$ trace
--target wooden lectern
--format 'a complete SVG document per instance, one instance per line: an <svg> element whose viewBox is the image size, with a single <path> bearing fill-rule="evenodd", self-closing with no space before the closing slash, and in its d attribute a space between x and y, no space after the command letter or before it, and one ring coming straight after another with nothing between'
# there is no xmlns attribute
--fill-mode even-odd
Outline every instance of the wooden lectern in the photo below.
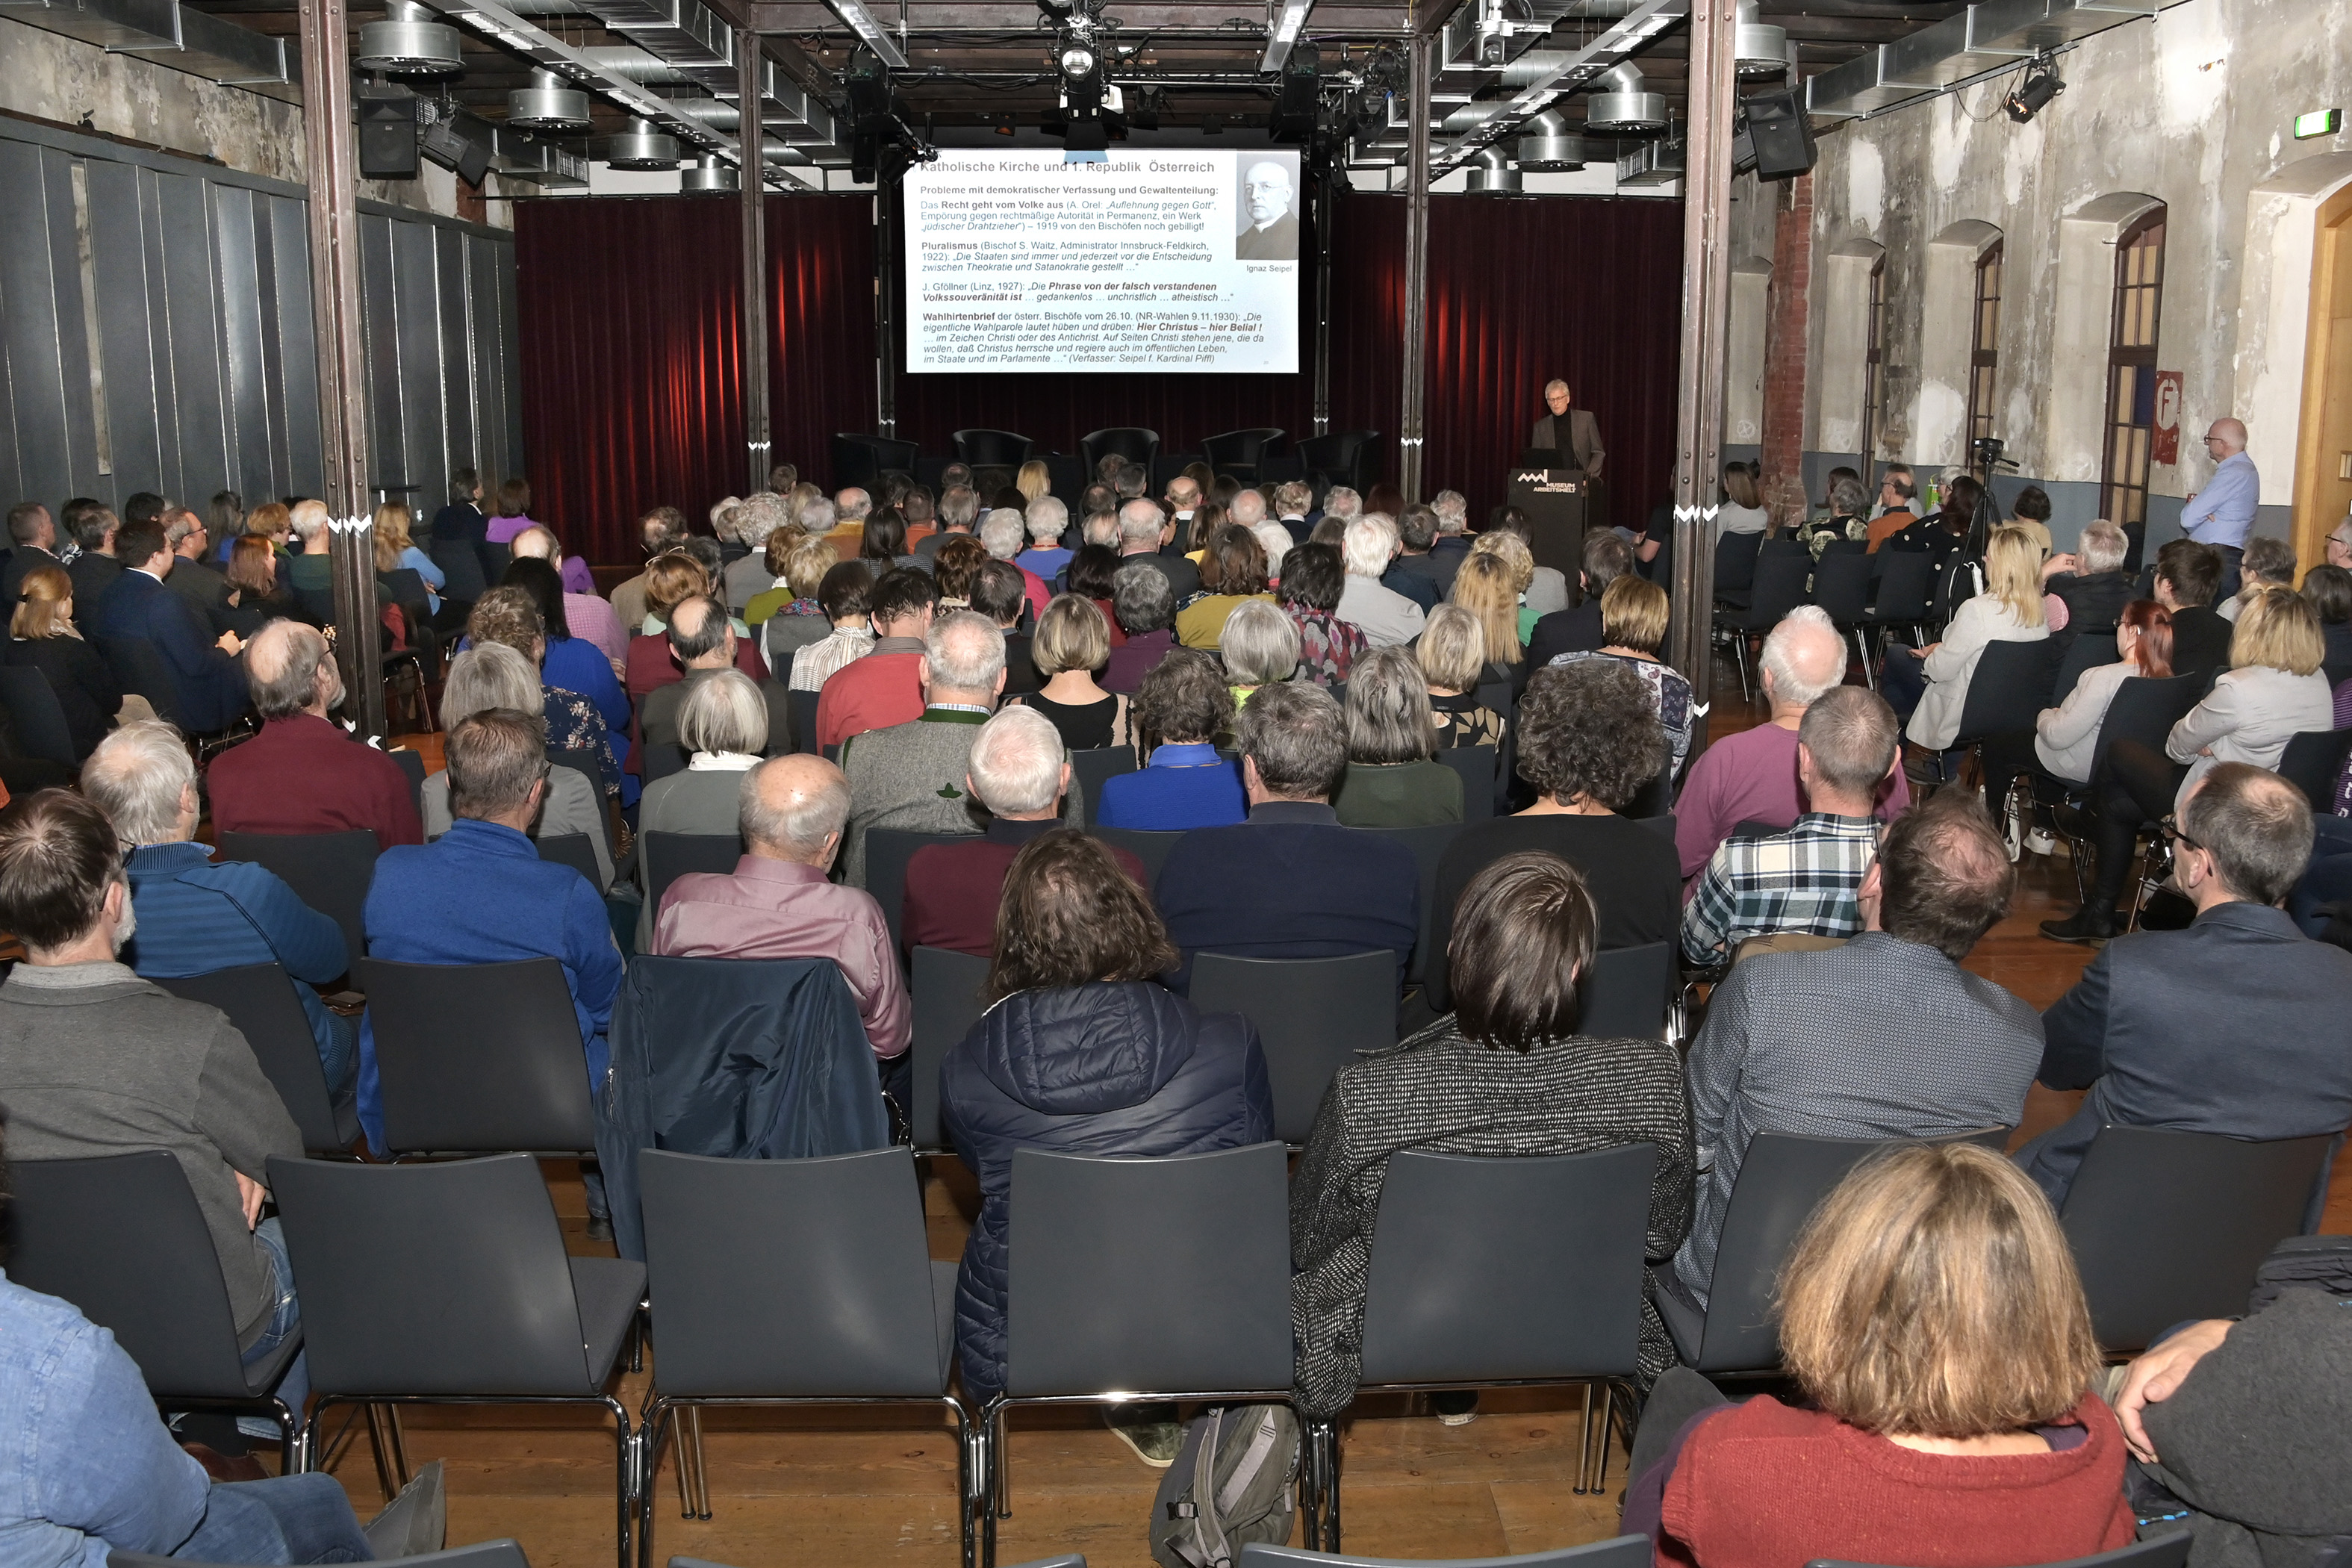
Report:
<svg viewBox="0 0 2352 1568"><path fill-rule="evenodd" d="M1532 539L1531 549L1536 563L1561 571L1573 587L1580 569L1582 540L1588 526L1605 526L1605 509L1600 480L1588 477L1582 469L1517 467L1509 471L1507 500L1528 517Z"/></svg>

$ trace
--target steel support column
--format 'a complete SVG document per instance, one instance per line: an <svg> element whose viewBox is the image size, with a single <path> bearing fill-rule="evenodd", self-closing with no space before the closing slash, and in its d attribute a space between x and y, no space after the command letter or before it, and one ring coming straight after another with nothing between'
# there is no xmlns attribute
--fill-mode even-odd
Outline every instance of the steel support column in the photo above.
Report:
<svg viewBox="0 0 2352 1568"><path fill-rule="evenodd" d="M1696 703L1709 701L1711 664L1712 570L1724 405L1728 294L1727 227L1733 128L1735 0L1693 0L1690 15L1689 113L1684 186L1684 264L1676 451L1671 662L1690 680Z"/></svg>
<svg viewBox="0 0 2352 1568"><path fill-rule="evenodd" d="M304 74L305 170L325 502L331 516L337 656L346 691L345 715L367 736L383 736L385 721L376 602L361 301L361 250L356 212L353 113L345 0L299 0L299 18Z"/></svg>
<svg viewBox="0 0 2352 1568"><path fill-rule="evenodd" d="M1426 311L1432 96L1435 58L1442 37L1432 30L1417 33L1411 45L1410 108L1407 172L1402 393L1398 447L1401 491L1408 503L1420 500L1423 477L1426 387Z"/></svg>
<svg viewBox="0 0 2352 1568"><path fill-rule="evenodd" d="M740 149L743 391L747 462L747 493L766 488L772 463L767 266L761 39L756 33L740 29L735 36L740 100L738 142Z"/></svg>
<svg viewBox="0 0 2352 1568"><path fill-rule="evenodd" d="M900 187L895 173L880 173L875 190L875 213L877 362L877 405L876 434L886 438L897 438L896 384L899 357L897 259Z"/></svg>
<svg viewBox="0 0 2352 1568"><path fill-rule="evenodd" d="M1324 177L1312 182L1309 187L1314 204L1313 230L1316 257L1314 289L1315 331L1313 352L1313 431L1316 436L1329 434L1331 407L1329 365L1332 285L1333 226L1345 174L1328 169Z"/></svg>

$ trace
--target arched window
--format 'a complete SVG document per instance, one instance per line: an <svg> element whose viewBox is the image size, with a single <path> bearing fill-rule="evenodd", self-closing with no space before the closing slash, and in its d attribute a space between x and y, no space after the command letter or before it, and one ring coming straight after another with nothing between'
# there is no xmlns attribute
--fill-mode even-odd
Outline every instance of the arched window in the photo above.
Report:
<svg viewBox="0 0 2352 1568"><path fill-rule="evenodd" d="M2145 522L2150 447L2155 413L2155 385L2163 271L2167 210L2159 205L2138 216L2117 236L2106 395L2102 515L2120 525Z"/></svg>
<svg viewBox="0 0 2352 1568"><path fill-rule="evenodd" d="M1870 272L1864 362L1864 402L1861 417L1860 466L1865 476L1874 472L1877 455L1885 316L1885 264L1883 253L1874 259Z"/></svg>
<svg viewBox="0 0 2352 1568"><path fill-rule="evenodd" d="M1976 264L1968 424L1970 448L1963 459L1973 463L1974 442L1995 435L1995 395L1999 354L1998 345L2002 281L2003 244L1998 240L1983 251Z"/></svg>

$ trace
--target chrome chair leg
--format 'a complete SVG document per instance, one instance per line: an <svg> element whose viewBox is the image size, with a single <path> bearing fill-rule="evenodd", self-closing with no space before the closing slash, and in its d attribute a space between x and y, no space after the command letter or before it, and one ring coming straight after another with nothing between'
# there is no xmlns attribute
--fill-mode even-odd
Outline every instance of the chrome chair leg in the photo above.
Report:
<svg viewBox="0 0 2352 1568"><path fill-rule="evenodd" d="M1580 1415L1579 1460L1572 1489L1574 1495L1587 1495L1586 1480L1590 1471L1590 1457L1593 1408L1593 1385L1588 1382L1583 1387L1583 1402Z"/></svg>
<svg viewBox="0 0 2352 1568"><path fill-rule="evenodd" d="M691 1432L690 1441L693 1454L697 1503L696 1518L704 1521L712 1518L709 1486L706 1451L704 1447L700 1407L696 1405L688 1407L688 1416Z"/></svg>

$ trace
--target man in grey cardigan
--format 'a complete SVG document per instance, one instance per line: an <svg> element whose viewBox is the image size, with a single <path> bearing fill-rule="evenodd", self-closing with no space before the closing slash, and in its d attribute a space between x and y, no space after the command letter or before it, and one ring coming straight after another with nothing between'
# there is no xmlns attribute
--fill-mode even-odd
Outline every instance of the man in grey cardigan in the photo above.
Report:
<svg viewBox="0 0 2352 1568"><path fill-rule="evenodd" d="M18 1161L79 1158L159 1149L172 1152L183 1168L215 1247L246 1363L258 1362L293 1331L299 1319L278 1220L259 1221L268 1157L303 1158L301 1136L242 1035L214 1007L178 999L115 960L136 926L115 829L95 804L54 788L19 800L0 815L0 927L18 935L28 955L0 986L0 1101L9 1108L11 1156ZM306 1392L299 1361L279 1391L295 1409Z"/></svg>

